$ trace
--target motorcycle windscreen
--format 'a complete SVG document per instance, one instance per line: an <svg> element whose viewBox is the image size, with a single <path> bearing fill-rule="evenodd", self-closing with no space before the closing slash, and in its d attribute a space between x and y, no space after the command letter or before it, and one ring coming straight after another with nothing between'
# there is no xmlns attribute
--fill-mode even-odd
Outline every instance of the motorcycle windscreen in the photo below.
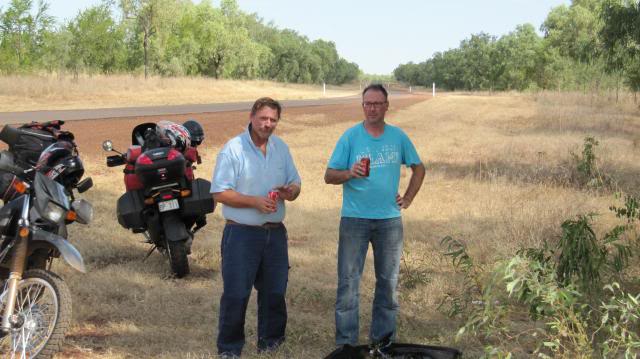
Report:
<svg viewBox="0 0 640 359"><path fill-rule="evenodd" d="M36 205L46 205L46 201L51 201L66 210L70 210L70 203L64 187L59 183L49 178L41 172L37 172L35 178L34 182L36 201ZM44 206L38 208L39 210L44 208Z"/></svg>
<svg viewBox="0 0 640 359"><path fill-rule="evenodd" d="M154 123L144 123L137 125L132 131L132 145L143 146L144 146L144 135L147 129L151 129L155 130L156 128L156 124Z"/></svg>

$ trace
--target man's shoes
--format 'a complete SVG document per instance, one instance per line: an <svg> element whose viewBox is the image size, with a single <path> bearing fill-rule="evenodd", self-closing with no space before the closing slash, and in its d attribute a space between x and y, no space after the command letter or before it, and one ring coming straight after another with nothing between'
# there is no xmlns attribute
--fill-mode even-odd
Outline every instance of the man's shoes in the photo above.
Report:
<svg viewBox="0 0 640 359"><path fill-rule="evenodd" d="M280 346L284 343L285 338L283 336L282 338L275 340L268 341L263 339L259 339L257 345L258 352L259 354L264 353L274 352L278 350Z"/></svg>
<svg viewBox="0 0 640 359"><path fill-rule="evenodd" d="M240 357L241 356L232 353L226 352L222 353L219 353L218 356L221 359L239 359Z"/></svg>
<svg viewBox="0 0 640 359"><path fill-rule="evenodd" d="M363 359L367 357L367 350L362 350L348 344L345 344L340 346L326 357L325 359Z"/></svg>

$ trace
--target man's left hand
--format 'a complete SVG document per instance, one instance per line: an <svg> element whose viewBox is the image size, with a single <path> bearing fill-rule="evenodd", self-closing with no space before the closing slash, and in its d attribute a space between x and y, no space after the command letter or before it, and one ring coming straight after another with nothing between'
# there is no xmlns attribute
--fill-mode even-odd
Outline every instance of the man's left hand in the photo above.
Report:
<svg viewBox="0 0 640 359"><path fill-rule="evenodd" d="M291 201L295 200L300 192L300 186L294 183L289 185L279 186L274 189L277 190L281 199Z"/></svg>
<svg viewBox="0 0 640 359"><path fill-rule="evenodd" d="M396 196L396 202L398 206L402 209L407 209L411 204L412 200L409 199L401 196L398 193Z"/></svg>

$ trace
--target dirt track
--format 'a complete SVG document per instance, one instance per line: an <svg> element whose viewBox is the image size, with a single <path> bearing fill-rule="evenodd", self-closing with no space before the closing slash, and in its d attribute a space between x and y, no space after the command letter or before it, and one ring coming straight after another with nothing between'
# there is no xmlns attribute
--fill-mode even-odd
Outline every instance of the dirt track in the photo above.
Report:
<svg viewBox="0 0 640 359"><path fill-rule="evenodd" d="M130 118L120 118L93 120L78 120L65 123L64 128L74 133L82 156L104 155L101 144L104 139L112 139L115 148L126 149L130 142L131 130L134 126L143 122L156 122L160 120L169 120L181 122L187 119L195 119L203 125L205 132L205 142L207 146L223 144L233 136L242 131L248 122L248 115L247 111L239 112L228 112L206 113L162 116L150 116ZM362 109L356 99L353 103L334 105L314 106L283 109L283 121L288 121L302 115L322 114L332 122L350 121L354 122L362 118ZM416 96L397 98L390 97L390 111L395 111L425 100L430 97ZM284 133L279 128L278 133ZM388 118L394 117L392 113Z"/></svg>

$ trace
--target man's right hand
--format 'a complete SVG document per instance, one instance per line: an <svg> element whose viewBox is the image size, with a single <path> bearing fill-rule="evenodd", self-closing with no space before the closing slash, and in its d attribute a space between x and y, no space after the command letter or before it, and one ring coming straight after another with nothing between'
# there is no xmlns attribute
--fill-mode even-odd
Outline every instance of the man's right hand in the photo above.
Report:
<svg viewBox="0 0 640 359"><path fill-rule="evenodd" d="M363 178L365 173L365 166L358 161L354 163L350 169L339 170L330 168L327 168L324 179L325 179L325 183L330 184L339 185L344 183L354 178Z"/></svg>
<svg viewBox="0 0 640 359"><path fill-rule="evenodd" d="M360 161L356 161L351 168L349 172L350 172L350 177L353 178L363 178L366 172L366 167Z"/></svg>
<svg viewBox="0 0 640 359"><path fill-rule="evenodd" d="M255 197L254 198L254 208L261 212L265 214L273 213L277 211L277 202L267 197L261 197L257 196Z"/></svg>

